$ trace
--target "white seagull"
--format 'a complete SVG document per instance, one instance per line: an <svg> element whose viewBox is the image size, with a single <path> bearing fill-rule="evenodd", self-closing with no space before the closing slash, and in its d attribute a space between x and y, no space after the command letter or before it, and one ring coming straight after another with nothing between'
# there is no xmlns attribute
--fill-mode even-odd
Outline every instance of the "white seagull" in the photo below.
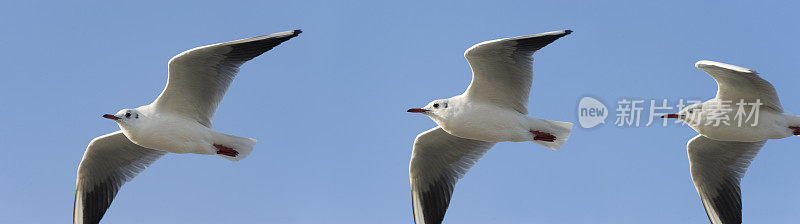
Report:
<svg viewBox="0 0 800 224"><path fill-rule="evenodd" d="M74 223L79 224L99 222L112 202L120 187L166 153L190 153L212 155L218 155L228 160L237 161L245 157L253 150L256 140L219 133L211 130L211 121L217 107L242 64L260 55L278 45L300 34L300 29L256 37L199 47L184 52L172 58L169 62L169 75L166 88L153 103L133 109L124 109L113 115L107 114L102 116L116 121L121 130L95 138L88 146L78 169L74 207Z"/></svg>
<svg viewBox="0 0 800 224"><path fill-rule="evenodd" d="M784 113L774 87L752 70L732 65L709 61L698 61L695 66L709 74L719 84L716 97L705 102L687 106L676 114L668 114L661 117L681 119L700 134L688 142L687 151L689 156L691 177L700 196L710 221L715 224L742 223L740 181L752 161L768 139L778 139L800 134L800 117Z"/></svg>
<svg viewBox="0 0 800 224"><path fill-rule="evenodd" d="M532 83L532 53L573 31L563 30L532 35L488 41L472 46L464 54L474 72L471 84L463 94L447 99L436 100L421 108L412 108L407 111L426 115L436 122L439 126L422 133L416 137L409 169L412 192L412 200L414 217L417 224L434 224L441 223L448 207L455 184L490 148L498 142L510 141L515 142L532 141L555 150L568 140L573 123L537 119L526 116L528 99Z"/></svg>

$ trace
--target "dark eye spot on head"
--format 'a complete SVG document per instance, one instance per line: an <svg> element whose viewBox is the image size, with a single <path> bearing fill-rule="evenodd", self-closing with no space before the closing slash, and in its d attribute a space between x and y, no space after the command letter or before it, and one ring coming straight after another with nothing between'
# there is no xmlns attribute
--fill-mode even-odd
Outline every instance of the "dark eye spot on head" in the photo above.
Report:
<svg viewBox="0 0 800 224"><path fill-rule="evenodd" d="M434 109L435 108L438 108L440 106L438 105L440 104L437 103L433 104Z"/></svg>
<svg viewBox="0 0 800 224"><path fill-rule="evenodd" d="M444 108L448 108L448 103L444 103Z"/></svg>
<svg viewBox="0 0 800 224"><path fill-rule="evenodd" d="M126 112L125 116L126 118L130 118L131 114L130 112Z"/></svg>
<svg viewBox="0 0 800 224"><path fill-rule="evenodd" d="M137 113L135 117L137 120L139 117L139 115Z"/></svg>

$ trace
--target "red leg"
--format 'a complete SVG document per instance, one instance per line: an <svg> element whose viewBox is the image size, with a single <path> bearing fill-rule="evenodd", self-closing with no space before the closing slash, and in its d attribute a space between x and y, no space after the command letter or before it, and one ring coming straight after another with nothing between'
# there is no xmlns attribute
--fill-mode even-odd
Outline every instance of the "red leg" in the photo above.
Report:
<svg viewBox="0 0 800 224"><path fill-rule="evenodd" d="M796 135L800 135L800 127L794 126L790 126L789 128L793 130L793 134Z"/></svg>
<svg viewBox="0 0 800 224"><path fill-rule="evenodd" d="M235 157L240 153L232 148L217 144L213 144L213 146L217 148L219 150L215 153L228 156Z"/></svg>
<svg viewBox="0 0 800 224"><path fill-rule="evenodd" d="M534 134L534 140L538 140L543 141L552 142L556 140L556 136L553 135L549 133L545 132L530 130L531 133Z"/></svg>

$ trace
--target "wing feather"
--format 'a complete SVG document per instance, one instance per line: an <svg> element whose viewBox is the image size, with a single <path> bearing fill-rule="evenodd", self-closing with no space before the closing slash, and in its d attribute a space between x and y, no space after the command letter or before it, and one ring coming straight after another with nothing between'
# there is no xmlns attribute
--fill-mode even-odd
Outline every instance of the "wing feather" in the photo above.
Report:
<svg viewBox="0 0 800 224"><path fill-rule="evenodd" d="M119 190L124 183L131 180L159 158L166 154L166 152L150 149L139 146L127 139L120 130L94 139L89 145L78 168L74 206L74 224L81 224L99 223Z"/></svg>
<svg viewBox="0 0 800 224"><path fill-rule="evenodd" d="M741 199L740 181L750 164L766 141L756 142L739 142L714 140L699 134L688 143L687 148L690 163L691 177L700 196L708 216L713 224L722 224L741 223L742 218L741 213L742 206Z"/></svg>
<svg viewBox="0 0 800 224"><path fill-rule="evenodd" d="M441 223L448 207L455 184L495 143L462 138L451 135L439 127L436 127L418 135L414 144L409 170L412 192L412 204L416 224L436 224Z"/></svg>
<svg viewBox="0 0 800 224"><path fill-rule="evenodd" d="M464 54L472 69L473 73L472 81L464 94L471 99L491 103L500 107L513 109L527 115L527 107L533 76L532 69L533 53L563 36L570 34L571 30L563 30L532 35L488 41L477 44L469 48Z"/></svg>
<svg viewBox="0 0 800 224"><path fill-rule="evenodd" d="M698 61L695 66L710 75L718 83L717 99L730 101L735 104L742 99L747 103L755 103L757 99L766 107L779 112L783 111L781 104L775 89L772 84L760 77L757 72L749 69L722 63L710 61Z"/></svg>
<svg viewBox="0 0 800 224"><path fill-rule="evenodd" d="M199 47L186 51L172 58L169 63L169 77L165 89L153 103L158 110L170 112L189 117L210 128L213 116L228 87L235 77L239 70L239 66L290 39L299 35L303 31L295 30L222 43Z"/></svg>

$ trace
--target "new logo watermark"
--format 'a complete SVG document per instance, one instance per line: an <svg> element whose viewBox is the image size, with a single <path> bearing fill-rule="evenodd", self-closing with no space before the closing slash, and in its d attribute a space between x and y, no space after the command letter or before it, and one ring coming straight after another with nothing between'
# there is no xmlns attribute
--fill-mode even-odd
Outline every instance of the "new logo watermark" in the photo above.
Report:
<svg viewBox="0 0 800 224"><path fill-rule="evenodd" d="M591 97L584 97L579 101L578 110L578 118L580 125L584 128L591 128L596 126L600 124L604 124L606 119L608 115L608 109L603 103L596 99Z"/></svg>

